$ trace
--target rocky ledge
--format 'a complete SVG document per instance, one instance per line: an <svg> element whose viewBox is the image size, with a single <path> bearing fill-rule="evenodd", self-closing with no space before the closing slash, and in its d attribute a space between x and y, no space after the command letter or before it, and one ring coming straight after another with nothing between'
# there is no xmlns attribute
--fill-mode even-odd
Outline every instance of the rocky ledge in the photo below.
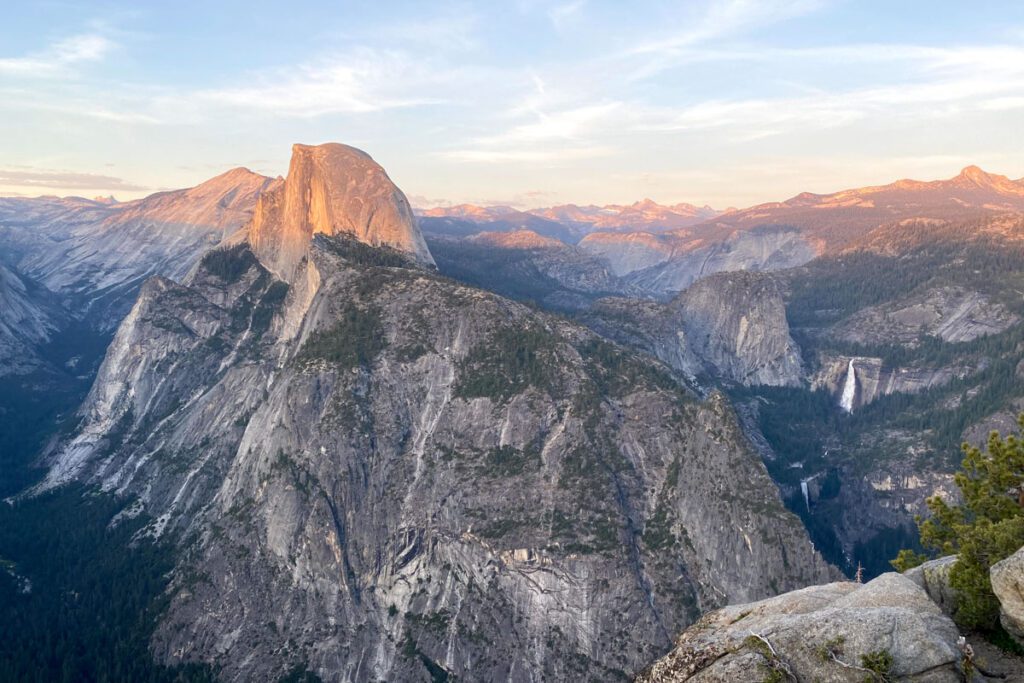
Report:
<svg viewBox="0 0 1024 683"><path fill-rule="evenodd" d="M709 613L679 636L673 651L637 676L639 683L766 681L787 681L858 682L866 680L909 680L932 683L962 681L958 628L914 581L902 575L889 572L866 584L841 582L802 589L757 602L731 606Z"/></svg>

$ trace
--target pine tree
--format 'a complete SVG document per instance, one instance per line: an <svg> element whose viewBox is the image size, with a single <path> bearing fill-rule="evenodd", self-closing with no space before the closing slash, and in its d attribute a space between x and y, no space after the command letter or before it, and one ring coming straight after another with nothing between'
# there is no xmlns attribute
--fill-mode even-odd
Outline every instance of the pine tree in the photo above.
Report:
<svg viewBox="0 0 1024 683"><path fill-rule="evenodd" d="M955 618L961 626L986 630L997 628L999 604L992 591L988 568L1024 546L1024 440L1012 435L1003 439L993 431L984 450L965 444L962 468L954 477L962 496L962 504L952 506L936 495L927 501L931 516L917 519L922 545L937 555L958 554L958 560L950 570L950 585L959 595ZM904 549L892 563L897 570L904 571L927 560L928 556ZM1024 431L1024 413L1017 420Z"/></svg>

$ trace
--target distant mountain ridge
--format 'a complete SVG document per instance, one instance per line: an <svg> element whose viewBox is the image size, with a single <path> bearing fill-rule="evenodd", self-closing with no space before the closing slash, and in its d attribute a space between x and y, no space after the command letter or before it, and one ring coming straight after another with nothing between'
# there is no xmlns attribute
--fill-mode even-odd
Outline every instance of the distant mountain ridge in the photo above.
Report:
<svg viewBox="0 0 1024 683"><path fill-rule="evenodd" d="M482 206L467 204L416 210L420 218L457 220L488 227L490 231L500 230L504 226L513 229L530 229L552 237L559 231L553 224L564 226L576 240L586 234L597 231L631 231L640 229L655 232L661 232L690 226L715 217L723 213L708 206L700 207L686 203L664 206L648 198L626 205L609 204L604 206L567 204L544 208L520 210L507 206Z"/></svg>
<svg viewBox="0 0 1024 683"><path fill-rule="evenodd" d="M979 216L1024 211L1024 184L970 165L952 179L933 181L900 180L886 185L845 190L828 194L801 193L788 200L763 204L728 212L691 226L657 234L646 232L620 233L590 233L580 241L581 249L607 258L618 275L659 296L681 290L699 277L723 270L775 270L801 265L820 255L834 253L853 246L871 234L876 246L887 238L884 226L912 219L951 221L973 220Z"/></svg>
<svg viewBox="0 0 1024 683"><path fill-rule="evenodd" d="M0 471L0 495L7 495L33 479L26 466L59 421L71 413L87 391L115 329L129 311L145 279L154 276L183 278L204 252L250 220L258 195L279 182L239 167L191 188L157 193L142 199L123 203L74 197L0 198Z"/></svg>
<svg viewBox="0 0 1024 683"><path fill-rule="evenodd" d="M541 209L531 210L530 213L561 222L565 222L594 230L618 231L641 228L650 231L657 231L683 228L717 216L723 213L707 205L700 207L687 203L680 203L672 205L662 205L649 198L628 205L582 206L570 204Z"/></svg>
<svg viewBox="0 0 1024 683"><path fill-rule="evenodd" d="M855 218L843 216L843 223L853 221L854 228L917 215L947 214L967 209L990 211L1024 211L1024 178L1013 180L1006 176L987 172L975 165L969 165L953 178L930 181L901 179L885 185L851 188L824 194L802 192L787 200L761 203L742 209L730 208L722 210L686 203L664 205L647 198L630 204L586 205L567 204L541 208L520 210L506 205L476 205L470 204L416 209L419 217L456 219L480 225L505 222L525 229L532 215L575 229L580 236L593 232L640 232L665 233L672 237L714 238L714 228L729 228L780 223L787 217L795 227L818 229L818 222L801 210L811 208L821 211L849 210L860 214Z"/></svg>
<svg viewBox="0 0 1024 683"><path fill-rule="evenodd" d="M786 201L762 204L722 215L697 227L697 232L710 234L716 230L772 224L793 226L820 241L822 252L834 251L881 225L907 218L933 218L949 220L980 213L1024 211L1024 183L996 174L988 173L973 165L964 168L958 175L946 180L922 181L903 179L886 185L849 189L827 194L801 193Z"/></svg>
<svg viewBox="0 0 1024 683"><path fill-rule="evenodd" d="M88 329L102 337L110 335L129 309L144 279L154 275L181 279L204 252L249 221L259 195L282 182L237 167L191 188L161 192L129 202L74 197L0 198L0 268L5 269L4 286L0 288L0 308L5 309L4 324L0 324L0 347L9 351L0 355L0 376L46 366L38 350L74 326L76 337Z"/></svg>
<svg viewBox="0 0 1024 683"><path fill-rule="evenodd" d="M279 182L243 168L233 169L191 188L157 193L131 202L109 203L77 198L0 199L0 236L15 243L19 256L12 265L59 296L74 298L79 313L96 307L112 309L103 326L113 328L127 310L142 280L154 274L181 279L201 253L243 225L251 217L258 195Z"/></svg>
<svg viewBox="0 0 1024 683"><path fill-rule="evenodd" d="M973 219L980 215L1024 211L1024 183L968 165L954 178L933 181L899 180L885 185L848 189L826 194L803 192L787 200L722 211L684 203L667 206L646 199L627 205L566 205L522 211L506 206L464 205L418 210L421 227L429 235L465 238L481 232L512 232L527 230L571 244L608 263L612 273L654 296L671 296L699 278L715 272L735 270L774 270L801 265L814 257L851 247L871 233L876 244L885 237L880 227L911 219L958 221Z"/></svg>

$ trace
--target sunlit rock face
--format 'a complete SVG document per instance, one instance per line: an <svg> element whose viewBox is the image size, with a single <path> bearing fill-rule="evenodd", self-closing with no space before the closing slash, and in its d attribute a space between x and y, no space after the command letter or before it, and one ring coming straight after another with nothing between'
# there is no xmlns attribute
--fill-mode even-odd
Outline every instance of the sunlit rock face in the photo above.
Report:
<svg viewBox="0 0 1024 683"><path fill-rule="evenodd" d="M560 240L542 235L532 230L523 229L510 232L482 232L469 238L470 241L480 244L510 249L562 249L568 246Z"/></svg>
<svg viewBox="0 0 1024 683"><path fill-rule="evenodd" d="M88 295L156 274L177 279L183 277L197 256L249 221L260 193L274 186L274 180L242 168L236 168L191 188L158 193L136 201L116 204L91 205L88 213L74 208L69 200L63 200L64 211L48 219L27 208L14 217L28 223L48 240L31 249L18 267L55 293Z"/></svg>
<svg viewBox="0 0 1024 683"><path fill-rule="evenodd" d="M138 200L121 203L97 202L75 198L49 198L9 200L0 204L0 245L8 262L14 264L17 270L58 297L74 319L87 319L91 326L106 331L113 330L128 311L144 279L157 275L177 280L185 276L201 254L249 222L259 194L280 182L238 167L191 188L157 193Z"/></svg>
<svg viewBox="0 0 1024 683"><path fill-rule="evenodd" d="M975 166L968 166L958 175L950 179L925 182L904 179L886 185L850 189L830 194L802 193L786 201L762 204L722 215L699 226L698 230L719 229L743 229L766 225L785 225L798 229L802 235L814 242L820 253L833 253L853 244L878 227L908 218L922 218L956 220L981 213L1024 210L1024 193L1019 183L999 175L987 173Z"/></svg>
<svg viewBox="0 0 1024 683"><path fill-rule="evenodd" d="M419 263L433 265L433 261L415 221L409 202L384 171L369 155L355 148L335 143L314 146L294 144L288 175L283 185L260 198L249 232L249 240L261 262L288 282L293 278L301 261L307 256L313 234L348 235L370 246L387 246L409 254Z"/></svg>

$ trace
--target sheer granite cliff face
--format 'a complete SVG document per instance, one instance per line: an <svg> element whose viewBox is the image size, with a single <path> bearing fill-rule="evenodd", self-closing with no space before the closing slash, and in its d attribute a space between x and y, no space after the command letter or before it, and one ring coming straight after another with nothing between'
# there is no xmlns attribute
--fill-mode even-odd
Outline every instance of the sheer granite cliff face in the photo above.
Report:
<svg viewBox="0 0 1024 683"><path fill-rule="evenodd" d="M799 348L791 336L780 286L771 276L750 272L717 273L698 281L667 304L612 298L601 300L583 317L587 324L603 335L647 351L678 371L690 376L700 376L747 385L797 386L802 380L803 372Z"/></svg>
<svg viewBox="0 0 1024 683"><path fill-rule="evenodd" d="M411 255L418 262L432 265L433 261L415 221L411 208L405 196L390 180L384 170L362 151L345 145L330 143L316 146L294 145L288 175L283 185L261 197L249 230L249 239L254 251L271 271L288 280L292 278L305 254L313 234L346 234L371 246L388 246Z"/></svg>
<svg viewBox="0 0 1024 683"><path fill-rule="evenodd" d="M428 680L444 671L465 679L526 681L623 677L668 651L671 636L708 609L830 579L833 574L811 546L800 522L785 510L760 460L750 449L726 401L717 395L702 403L680 386L659 363L629 353L580 327L442 277L425 267L422 252L367 246L348 230L312 236L300 250L282 237L271 250L269 213L253 219L263 232L261 248L240 244L208 253L183 284L152 278L118 332L83 410L79 431L51 452L47 487L77 479L138 499L133 511L153 517L148 533L172 539L180 547L169 606L152 645L163 661L212 661L226 680L268 680L302 665L327 680ZM327 174L323 196L339 196L338 174ZM272 273L284 263L292 275L285 281ZM282 214L277 230L294 227Z"/></svg>
<svg viewBox="0 0 1024 683"><path fill-rule="evenodd" d="M11 374L29 372L41 363L36 349L49 340L54 331L58 329L67 317L54 296L13 269L0 263L0 377Z"/></svg>
<svg viewBox="0 0 1024 683"><path fill-rule="evenodd" d="M781 288L774 278L757 273L741 272L715 274L699 281L682 293L674 303L684 311L684 325L696 353L723 376L747 385L799 385L802 373L799 348L790 335Z"/></svg>

